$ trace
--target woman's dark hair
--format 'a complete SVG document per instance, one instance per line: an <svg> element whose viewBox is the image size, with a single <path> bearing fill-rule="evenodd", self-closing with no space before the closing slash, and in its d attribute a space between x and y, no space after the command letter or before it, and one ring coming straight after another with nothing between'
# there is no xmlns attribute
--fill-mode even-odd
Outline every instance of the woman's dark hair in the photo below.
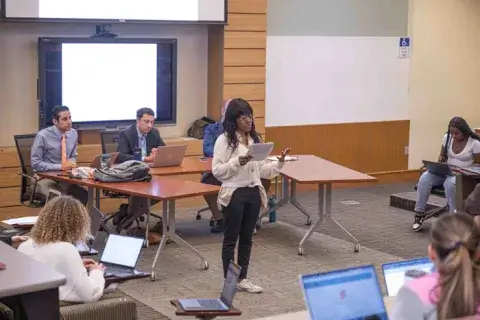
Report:
<svg viewBox="0 0 480 320"><path fill-rule="evenodd" d="M238 146L239 142L237 136L237 119L242 116L253 116L253 109L248 102L241 98L235 98L231 100L226 108L225 114L223 122L223 130L227 137L228 144L231 149L235 151ZM249 135L253 139L254 143L259 143L261 140L259 135L256 131L254 122L252 122L252 126Z"/></svg>
<svg viewBox="0 0 480 320"><path fill-rule="evenodd" d="M470 127L466 121L466 120L460 117L455 117L450 120L447 130L447 136L443 152L441 161L439 162L443 162L447 161L448 157L448 147L451 139L450 128L453 127L459 130L465 137L469 137L476 140L480 141L480 136L475 133Z"/></svg>

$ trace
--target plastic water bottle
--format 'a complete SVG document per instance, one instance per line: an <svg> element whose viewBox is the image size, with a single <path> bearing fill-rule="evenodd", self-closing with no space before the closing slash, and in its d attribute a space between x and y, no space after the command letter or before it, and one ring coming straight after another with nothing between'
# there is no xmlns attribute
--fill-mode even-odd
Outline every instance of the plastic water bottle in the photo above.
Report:
<svg viewBox="0 0 480 320"><path fill-rule="evenodd" d="M268 203L268 207L271 208L277 205L277 201L275 197L276 196L271 196L269 199ZM269 222L272 223L276 222L276 210L275 210L271 212L270 211L269 218Z"/></svg>

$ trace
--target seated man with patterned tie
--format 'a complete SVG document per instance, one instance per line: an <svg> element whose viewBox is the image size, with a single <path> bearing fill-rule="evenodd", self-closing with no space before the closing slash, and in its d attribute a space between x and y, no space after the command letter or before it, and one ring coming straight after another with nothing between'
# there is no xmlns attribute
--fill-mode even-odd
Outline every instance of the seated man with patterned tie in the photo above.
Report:
<svg viewBox="0 0 480 320"><path fill-rule="evenodd" d="M55 106L52 111L53 126L43 129L37 133L34 143L31 149L31 165L34 173L52 171L68 171L76 164L77 156L78 134L72 127L72 123L71 114L68 107L64 106ZM88 194L87 190L80 186L63 182L58 182L48 179L40 178L37 184L36 193L43 195L47 198L50 188L72 196L78 199L85 205L88 199Z"/></svg>

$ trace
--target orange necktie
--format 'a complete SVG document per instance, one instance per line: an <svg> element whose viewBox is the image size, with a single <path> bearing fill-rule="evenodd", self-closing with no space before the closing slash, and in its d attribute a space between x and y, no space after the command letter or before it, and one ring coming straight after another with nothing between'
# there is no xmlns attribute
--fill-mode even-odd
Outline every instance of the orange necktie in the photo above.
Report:
<svg viewBox="0 0 480 320"><path fill-rule="evenodd" d="M66 146L66 135L64 134L62 135L61 144L61 162L62 166L66 166L68 165L67 161Z"/></svg>

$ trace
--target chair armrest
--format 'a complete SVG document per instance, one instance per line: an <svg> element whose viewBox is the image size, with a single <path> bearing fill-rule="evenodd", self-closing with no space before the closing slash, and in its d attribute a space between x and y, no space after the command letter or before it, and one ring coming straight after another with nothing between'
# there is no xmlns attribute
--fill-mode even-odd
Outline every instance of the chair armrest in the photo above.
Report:
<svg viewBox="0 0 480 320"><path fill-rule="evenodd" d="M128 297L123 297L119 298L112 298L90 303L85 303L66 306L60 308L61 318L65 320L133 320L137 319L137 315L136 304L134 300Z"/></svg>
<svg viewBox="0 0 480 320"><path fill-rule="evenodd" d="M16 172L18 173L16 174L29 179L33 182L36 182L40 179L38 179L34 176L32 176L25 174L22 172Z"/></svg>

